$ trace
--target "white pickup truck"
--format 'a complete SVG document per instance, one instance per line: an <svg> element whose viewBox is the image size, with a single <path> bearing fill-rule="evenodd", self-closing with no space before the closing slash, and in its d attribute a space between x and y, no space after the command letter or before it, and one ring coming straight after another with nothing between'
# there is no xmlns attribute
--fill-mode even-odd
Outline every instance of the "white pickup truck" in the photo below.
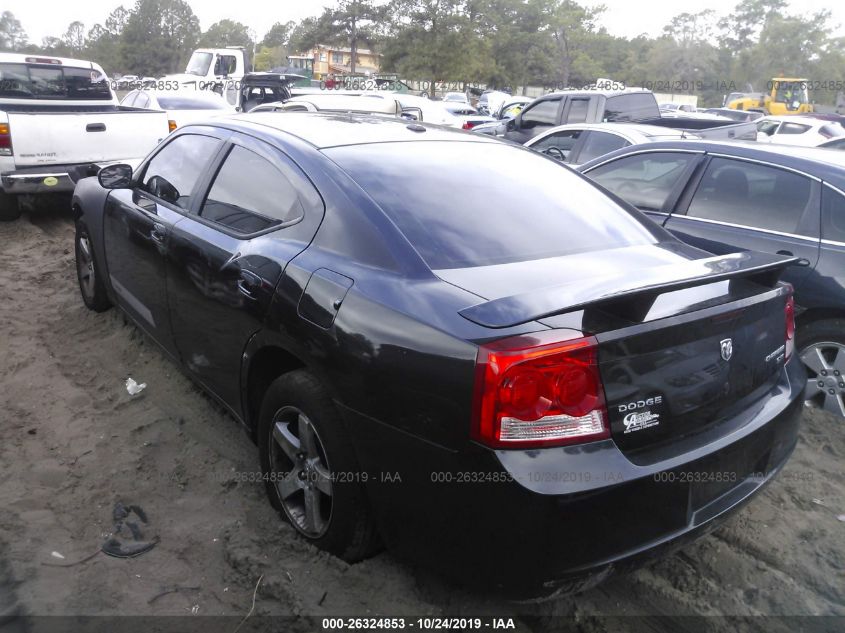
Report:
<svg viewBox="0 0 845 633"><path fill-rule="evenodd" d="M106 75L100 66L89 61L24 54L0 53L0 220L14 220L20 215L20 197L51 192L71 192L78 178L96 174L102 165L118 162L131 162L142 158L170 132L166 112L138 110L120 107Z"/></svg>

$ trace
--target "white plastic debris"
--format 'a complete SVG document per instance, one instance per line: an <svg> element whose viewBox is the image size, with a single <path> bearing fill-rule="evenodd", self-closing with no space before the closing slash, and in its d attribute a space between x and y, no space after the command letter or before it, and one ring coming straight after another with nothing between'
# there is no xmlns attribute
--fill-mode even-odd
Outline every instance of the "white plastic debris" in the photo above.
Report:
<svg viewBox="0 0 845 633"><path fill-rule="evenodd" d="M52 551L51 554L52 557L60 559L65 559L65 557L60 553L56 551Z"/></svg>
<svg viewBox="0 0 845 633"><path fill-rule="evenodd" d="M811 499L812 503L821 506L825 506L824 502L822 500L815 498Z"/></svg>
<svg viewBox="0 0 845 633"><path fill-rule="evenodd" d="M130 377L126 379L126 388L128 393L133 396L138 394L146 388L146 383L138 383L132 378Z"/></svg>
<svg viewBox="0 0 845 633"><path fill-rule="evenodd" d="M843 515L838 515L837 518L840 522L845 522L845 514L841 514Z"/></svg>

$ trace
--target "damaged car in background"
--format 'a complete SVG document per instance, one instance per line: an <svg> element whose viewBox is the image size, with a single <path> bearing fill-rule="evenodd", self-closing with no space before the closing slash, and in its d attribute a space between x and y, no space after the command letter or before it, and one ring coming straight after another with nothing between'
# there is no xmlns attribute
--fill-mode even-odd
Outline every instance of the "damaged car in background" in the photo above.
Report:
<svg viewBox="0 0 845 633"><path fill-rule="evenodd" d="M79 182L74 195L77 268L82 299L93 311L118 306L254 436L269 500L308 542L354 563L380 548L464 582L489 585L513 595L545 595L582 588L709 531L758 493L783 467L795 446L806 374L795 353L792 290L777 279L796 258L750 252L714 256L681 241L587 179L534 151L441 127L374 116L262 113L181 126L136 169L115 165Z"/></svg>

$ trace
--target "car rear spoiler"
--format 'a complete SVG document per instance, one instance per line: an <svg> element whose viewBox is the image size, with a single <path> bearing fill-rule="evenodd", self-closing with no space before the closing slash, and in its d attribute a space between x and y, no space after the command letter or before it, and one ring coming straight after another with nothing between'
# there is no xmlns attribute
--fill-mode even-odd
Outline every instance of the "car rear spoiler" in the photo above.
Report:
<svg viewBox="0 0 845 633"><path fill-rule="evenodd" d="M492 300L460 310L461 316L479 325L490 328L506 328L536 320L589 307L624 313L627 317L640 321L645 318L657 297L664 293L732 279L747 278L768 287L774 287L785 267L792 265L806 265L806 259L749 251L689 261L684 263L653 267L629 274L592 278Z"/></svg>

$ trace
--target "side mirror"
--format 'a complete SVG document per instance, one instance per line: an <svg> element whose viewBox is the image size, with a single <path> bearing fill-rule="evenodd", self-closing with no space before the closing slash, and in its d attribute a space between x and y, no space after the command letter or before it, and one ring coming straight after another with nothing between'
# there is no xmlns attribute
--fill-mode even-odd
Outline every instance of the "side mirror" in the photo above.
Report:
<svg viewBox="0 0 845 633"><path fill-rule="evenodd" d="M110 189L122 189L131 187L132 179L132 166L125 164L115 164L104 167L100 170L97 175L99 183L103 188Z"/></svg>
<svg viewBox="0 0 845 633"><path fill-rule="evenodd" d="M157 197L172 204L177 204L180 197L178 190L168 181L163 177L156 175L149 179L146 185L147 191Z"/></svg>
<svg viewBox="0 0 845 633"><path fill-rule="evenodd" d="M522 113L521 113L512 119L508 120L507 126L509 131L521 129L523 127L522 122Z"/></svg>

